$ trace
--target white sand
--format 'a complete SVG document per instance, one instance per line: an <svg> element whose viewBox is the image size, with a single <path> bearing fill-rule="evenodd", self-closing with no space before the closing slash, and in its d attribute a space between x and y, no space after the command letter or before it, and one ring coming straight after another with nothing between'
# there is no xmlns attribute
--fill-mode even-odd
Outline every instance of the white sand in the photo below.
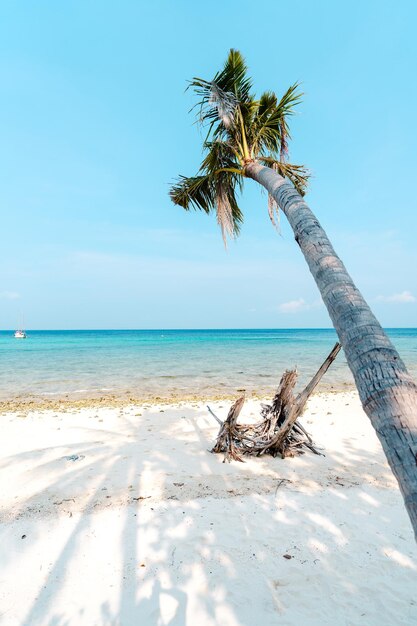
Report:
<svg viewBox="0 0 417 626"><path fill-rule="evenodd" d="M9 626L94 626L174 626L371 625L417 624L417 549L398 488L387 466L373 430L361 410L355 393L313 396L303 420L317 444L325 447L326 457L307 455L293 459L250 459L245 463L222 464L222 457L208 454L218 427L203 404L80 410L61 414L54 412L32 413L27 417L3 414L0 448L0 488L2 511L0 554L0 623ZM229 403L215 403L212 408L224 418ZM249 401L241 417L248 417L257 404ZM76 454L80 457L74 462L63 457Z"/></svg>

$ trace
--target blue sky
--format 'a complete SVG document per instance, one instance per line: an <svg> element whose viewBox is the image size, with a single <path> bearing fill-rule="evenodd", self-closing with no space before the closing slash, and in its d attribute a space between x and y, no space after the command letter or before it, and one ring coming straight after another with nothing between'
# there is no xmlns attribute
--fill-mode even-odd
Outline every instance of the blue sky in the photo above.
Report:
<svg viewBox="0 0 417 626"><path fill-rule="evenodd" d="M128 1L11 2L3 0L0 7L0 328L13 328L22 312L28 328L126 328L329 327L330 323L315 284L283 217L281 237L271 227L267 214L267 199L249 180L241 202L246 218L240 238L225 251L214 217L186 212L170 203L167 189L178 174L194 174L201 160L201 135L188 111L194 102L191 92L184 93L187 79L197 75L210 79L222 64L230 47L240 48L247 60L258 93L269 88L279 93L296 80L302 81L304 100L292 124L291 160L306 164L314 174L307 199L369 303L384 326L417 326L417 209L413 185L416 175L417 44L414 31L417 15L417 4L410 0L397 3L367 0L344 3L321 1L268 2L263 10L254 2Z"/></svg>

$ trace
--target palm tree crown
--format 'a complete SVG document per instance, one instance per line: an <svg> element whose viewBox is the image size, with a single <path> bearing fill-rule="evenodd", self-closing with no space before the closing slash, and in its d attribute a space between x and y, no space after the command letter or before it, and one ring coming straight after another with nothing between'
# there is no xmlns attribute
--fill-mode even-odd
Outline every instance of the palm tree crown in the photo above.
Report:
<svg viewBox="0 0 417 626"><path fill-rule="evenodd" d="M304 193L309 175L303 166L291 164L287 161L289 133L288 119L294 112L294 107L300 102L302 94L298 90L298 84L291 85L279 101L275 93L267 91L257 101L251 92L253 84L247 74L247 67L240 52L232 49L222 70L216 74L211 82L196 77L189 83L200 99L198 103L199 123L209 127L203 146L205 155L197 175L193 177L180 176L179 180L171 187L170 194L172 201L187 210L193 208L207 212L216 211L225 244L227 236L235 237L239 232L243 217L237 202L236 191L242 190L246 166L255 160L276 170L281 176L289 178L300 193ZM270 195L268 205L270 220L275 225L275 213L279 209Z"/></svg>

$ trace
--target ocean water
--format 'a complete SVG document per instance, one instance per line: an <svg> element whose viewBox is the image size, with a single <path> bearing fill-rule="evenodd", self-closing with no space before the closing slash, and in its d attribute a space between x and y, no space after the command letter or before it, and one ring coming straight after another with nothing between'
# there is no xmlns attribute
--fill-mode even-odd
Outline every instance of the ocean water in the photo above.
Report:
<svg viewBox="0 0 417 626"><path fill-rule="evenodd" d="M138 330L64 331L27 331L27 340L15 339L12 331L0 331L0 401L30 396L36 398L93 397L108 395L130 395L138 398L230 395L243 388L249 393L265 394L274 391L285 368L298 367L300 387L310 379L330 351L336 341L335 330L304 329L272 330ZM417 329L388 329L388 333L414 377L417 378ZM348 389L353 387L353 380L341 351L320 384L321 389Z"/></svg>

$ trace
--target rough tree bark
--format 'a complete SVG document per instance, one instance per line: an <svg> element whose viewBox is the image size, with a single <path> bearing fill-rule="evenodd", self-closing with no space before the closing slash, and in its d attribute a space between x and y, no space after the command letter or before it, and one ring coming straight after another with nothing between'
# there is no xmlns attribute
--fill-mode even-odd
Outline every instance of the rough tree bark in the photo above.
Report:
<svg viewBox="0 0 417 626"><path fill-rule="evenodd" d="M398 481L417 541L417 388L403 362L334 250L324 230L306 203L290 182L271 169L252 161L245 168L246 175L261 184L273 197L286 216L293 230L295 238L306 260L326 306L344 351L355 381L363 407L377 433L390 466Z"/></svg>

